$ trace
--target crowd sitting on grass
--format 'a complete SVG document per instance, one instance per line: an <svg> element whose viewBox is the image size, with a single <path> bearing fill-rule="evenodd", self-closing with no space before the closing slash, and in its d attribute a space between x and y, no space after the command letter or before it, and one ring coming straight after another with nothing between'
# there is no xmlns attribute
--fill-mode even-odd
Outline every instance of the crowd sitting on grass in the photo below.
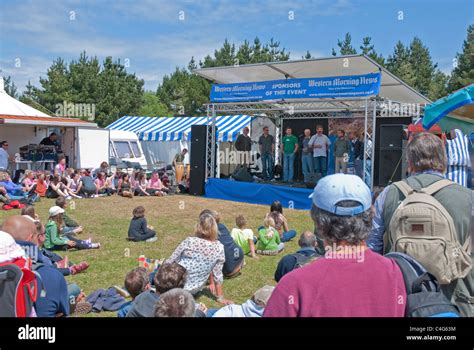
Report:
<svg viewBox="0 0 474 350"><path fill-rule="evenodd" d="M135 268L125 275L124 286L132 299L118 309L118 317L406 317L413 308L412 288L406 285L404 271L393 256L384 254L398 250L396 239L407 226L405 221L418 214L414 210L400 219L400 202L410 205L407 199L413 193L432 194L452 219L450 229L455 233L448 239L459 254L452 256L449 272L432 251L433 247L425 244L425 249L406 250L402 256L434 273L422 275L437 280L441 287L430 291L438 294L438 314L431 306L424 309L425 314L474 316L472 302L474 281L469 234L473 193L455 183L444 180L446 157L442 142L432 134L420 133L411 140L406 150L411 174L404 182L415 192L397 183L372 193L359 176L342 174L329 175L319 180L312 194L310 215L316 231L303 231L298 240L299 249L282 257L275 268L276 286L261 286L250 299L239 305L226 298L228 290L224 288L226 278L236 278L245 273L245 256L276 255L284 250L286 242L298 234L290 229L280 202L273 202L255 236L243 216L236 213L236 227L230 232L222 222L220 214L213 209L205 209L199 215L193 234L181 241L171 255L152 271L141 267ZM77 273L76 265L64 264L64 259L50 250L99 248L91 242L74 238L82 231L72 219L65 219L66 197L60 196L50 211L45 228L31 207L22 208L23 216L10 216L2 224L0 235L0 262L12 262L23 257L30 258L47 287L55 291L39 297L30 316L68 316L71 306L68 300L74 300L76 312L87 312L92 307L82 300L83 294L78 286L66 283L65 276ZM146 223L144 206L134 208L127 238L134 241L157 241L156 232ZM134 182L142 195L157 195L147 191L143 175L132 176L122 175L117 187L119 193L132 192ZM212 296L222 307L210 309L194 300L203 294ZM434 234L440 235L439 223L430 224ZM416 221L412 229L420 231L424 222ZM324 241L324 254L317 250L319 240ZM450 308L455 312L442 312L442 308ZM412 237L404 237L416 246ZM418 208L428 204L417 202ZM268 257L262 256L256 264Z"/></svg>
<svg viewBox="0 0 474 350"><path fill-rule="evenodd" d="M124 169L118 169L112 172L106 162L102 162L98 169L80 169L66 168L65 157L60 157L53 171L39 170L35 171L29 170L18 170L13 180L8 172L0 171L0 204L5 211L16 208L21 209L22 205L17 206L15 201L19 201L19 204L31 204L43 197L54 198L63 197L67 199L73 199L91 198L115 195L132 198L136 196L164 196L173 192L167 185L167 177L161 178L157 170L149 174L142 170L134 170L130 172Z"/></svg>

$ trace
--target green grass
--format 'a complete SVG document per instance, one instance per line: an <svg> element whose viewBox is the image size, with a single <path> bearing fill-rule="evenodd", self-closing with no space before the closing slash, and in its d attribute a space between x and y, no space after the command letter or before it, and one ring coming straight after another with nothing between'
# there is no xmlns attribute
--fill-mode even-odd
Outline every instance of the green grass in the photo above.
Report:
<svg viewBox="0 0 474 350"><path fill-rule="evenodd" d="M69 208L67 213L84 227L84 232L77 236L84 239L89 237L101 243L102 247L98 250L67 251L69 259L76 263L85 260L91 265L86 272L73 276L66 277L67 281L76 283L88 294L97 289L110 287L114 285L123 285L124 276L130 270L138 265L138 256L143 254L151 258L168 258L178 244L186 237L192 235L200 211L207 208L217 210L221 216L221 221L231 230L235 225L235 216L241 214L245 216L249 227L256 232L256 228L262 224L264 216L268 210L268 206L263 206L182 195L155 198L139 197L128 199L115 196L104 198L75 200L75 209ZM277 256L260 256L259 261L246 256L246 264L241 275L233 279L225 279L223 287L225 297L239 304L250 298L257 289L264 285L274 285L273 274L281 256L297 249L297 238L286 244L285 251ZM133 208L139 205L145 206L147 222L156 228L159 241L152 243L135 243L126 241L127 231ZM305 230L312 230L313 225L307 211L285 209L285 215L289 222L290 228L297 230L298 235ZM43 223L48 218L48 208L54 205L54 200L43 199L34 206ZM219 307L218 303L202 294L197 300L209 307ZM0 221L10 215L18 214L18 211L0 211ZM113 313L88 314L88 316L116 316Z"/></svg>

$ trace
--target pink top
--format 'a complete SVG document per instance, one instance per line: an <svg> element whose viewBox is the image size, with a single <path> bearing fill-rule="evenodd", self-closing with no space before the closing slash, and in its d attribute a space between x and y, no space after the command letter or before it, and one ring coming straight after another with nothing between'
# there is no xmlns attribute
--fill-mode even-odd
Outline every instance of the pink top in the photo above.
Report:
<svg viewBox="0 0 474 350"><path fill-rule="evenodd" d="M64 174L65 170L65 164L58 163L55 167L55 172L62 176Z"/></svg>
<svg viewBox="0 0 474 350"><path fill-rule="evenodd" d="M29 178L25 178L23 182L25 186L31 187L35 182L34 180Z"/></svg>
<svg viewBox="0 0 474 350"><path fill-rule="evenodd" d="M162 184L161 180L159 178L155 180L153 180L153 178L149 180L149 188L156 189L161 189L163 187Z"/></svg>
<svg viewBox="0 0 474 350"><path fill-rule="evenodd" d="M287 274L279 281L268 302L264 312L264 317L404 317L406 301L406 291L403 276L397 264L392 260L366 249L360 252L337 257L328 255Z"/></svg>
<svg viewBox="0 0 474 350"><path fill-rule="evenodd" d="M105 185L105 181L103 178L102 180L97 178L96 180L98 187L102 187Z"/></svg>

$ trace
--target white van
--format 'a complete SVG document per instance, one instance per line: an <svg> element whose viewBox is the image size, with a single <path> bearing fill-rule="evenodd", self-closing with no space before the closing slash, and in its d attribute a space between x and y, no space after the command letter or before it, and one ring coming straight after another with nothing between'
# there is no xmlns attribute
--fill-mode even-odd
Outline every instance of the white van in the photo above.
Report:
<svg viewBox="0 0 474 350"><path fill-rule="evenodd" d="M128 131L114 130L110 130L109 157L110 158L120 159L121 161L126 162L139 163L143 169L147 169L148 165L140 143L136 134L132 132Z"/></svg>

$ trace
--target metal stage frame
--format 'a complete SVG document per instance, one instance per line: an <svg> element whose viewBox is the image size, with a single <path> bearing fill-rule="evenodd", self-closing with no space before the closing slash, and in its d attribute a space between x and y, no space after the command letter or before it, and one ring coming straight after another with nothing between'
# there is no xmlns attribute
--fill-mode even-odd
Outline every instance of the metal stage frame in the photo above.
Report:
<svg viewBox="0 0 474 350"><path fill-rule="evenodd" d="M277 127L275 138L275 164L279 164L279 143L283 135L283 120L292 119L351 118L364 118L364 148L363 179L371 189L373 189L374 177L375 144L376 128L376 119L381 116L381 112L388 100L376 96L367 98L351 99L324 99L289 102L284 101L274 102L213 103L207 104L207 123L211 131L208 135L208 141L206 145L206 179L219 177L219 173L216 174L216 166L215 162L216 156L216 116L230 114L246 114L258 117L266 117L272 119ZM372 160L370 168L366 165L368 158ZM401 103L390 100L391 103ZM413 114L405 117L415 117Z"/></svg>

